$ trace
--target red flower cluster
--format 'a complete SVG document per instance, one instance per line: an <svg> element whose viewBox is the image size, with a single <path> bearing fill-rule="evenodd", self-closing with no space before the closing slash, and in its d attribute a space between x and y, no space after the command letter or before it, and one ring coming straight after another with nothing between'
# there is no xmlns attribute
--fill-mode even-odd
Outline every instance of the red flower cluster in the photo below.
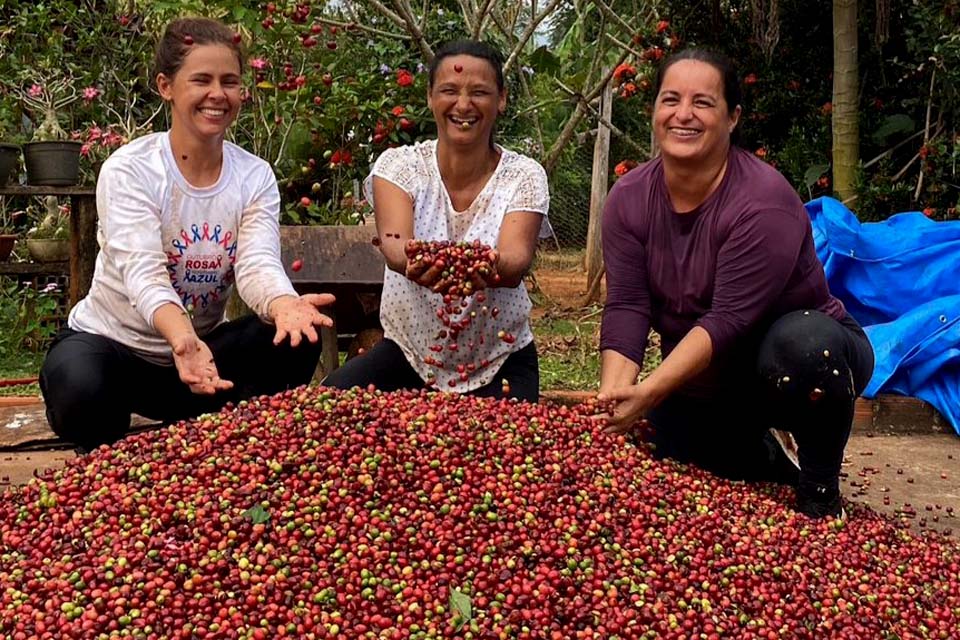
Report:
<svg viewBox="0 0 960 640"><path fill-rule="evenodd" d="M661 34L668 30L670 25L669 21L666 20L662 20L657 23L656 28L656 33Z"/></svg>
<svg viewBox="0 0 960 640"><path fill-rule="evenodd" d="M626 82L620 89L619 95L623 98L628 98L634 95L637 91L637 85L632 82Z"/></svg>
<svg viewBox="0 0 960 640"><path fill-rule="evenodd" d="M78 131L73 133L71 137L75 140L80 140L82 143L80 154L85 157L90 155L95 152L101 150L106 151L107 155L113 150L121 146L127 142L127 138L113 130L113 126L108 126L106 130L102 129L97 125L94 125L85 131Z"/></svg>
<svg viewBox="0 0 960 640"><path fill-rule="evenodd" d="M621 177L627 173L634 168L638 166L638 162L631 160L623 160L615 166L614 170L615 176Z"/></svg>
<svg viewBox="0 0 960 640"><path fill-rule="evenodd" d="M655 62L660 61L664 57L664 53L663 49L657 46L652 46L644 51L642 55L643 59L648 61Z"/></svg>
<svg viewBox="0 0 960 640"><path fill-rule="evenodd" d="M751 73L745 76L742 83L748 86L755 84L757 81L757 76L753 73Z"/></svg>
<svg viewBox="0 0 960 640"><path fill-rule="evenodd" d="M636 73L636 68L628 63L622 63L616 67L613 74L613 78L617 84L621 84L626 80L635 77Z"/></svg>
<svg viewBox="0 0 960 640"><path fill-rule="evenodd" d="M352 165L352 155L350 151L346 149L339 149L334 151L330 158L330 167L333 168L340 164L347 165Z"/></svg>
<svg viewBox="0 0 960 640"><path fill-rule="evenodd" d="M414 82L414 75L409 71L405 69L398 69L396 81L399 86L404 87L411 86Z"/></svg>
<svg viewBox="0 0 960 640"><path fill-rule="evenodd" d="M379 120L375 126L372 141L375 145L382 143L388 139L389 134L393 131L395 124L403 131L412 131L416 126L416 122L403 116L407 109L401 105L397 105L390 110L391 115L399 119L395 122L388 117L385 121Z"/></svg>

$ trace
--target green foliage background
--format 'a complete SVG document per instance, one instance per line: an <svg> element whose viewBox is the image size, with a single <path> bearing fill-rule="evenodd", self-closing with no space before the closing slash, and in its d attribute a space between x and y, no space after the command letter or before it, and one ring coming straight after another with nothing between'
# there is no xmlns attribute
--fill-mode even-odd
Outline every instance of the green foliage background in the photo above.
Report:
<svg viewBox="0 0 960 640"><path fill-rule="evenodd" d="M362 213L354 193L373 159L385 146L433 136L434 130L425 102L426 80L420 51L409 39L391 38L356 29L322 27L315 47L303 47L303 38L319 19L347 21L343 2L276 2L277 11L269 14L266 3L252 0L7 0L0 5L0 126L5 140L26 140L37 123L36 115L23 111L11 92L45 75L66 74L80 87L95 87L103 93L93 102L79 101L60 116L65 127L73 131L145 123L159 104L149 80L153 42L167 20L182 14L218 16L242 32L251 56L270 62L258 77L250 74L251 97L232 135L238 143L272 161L282 186L286 223L352 222ZM751 0L693 0L668 4L625 0L610 3L619 15L638 27L626 60L637 68L636 95L616 98L612 120L634 143L613 137L611 167L623 159L644 160L636 147L649 145L649 106L653 97L655 64L644 57L652 47L671 50L690 44L717 47L732 56L749 82L744 82L744 147L761 152L787 176L805 199L830 193L831 0L779 0L780 39L769 57L755 41ZM960 109L960 0L937 2L890 0L889 36L877 38L874 2L860 3L861 153L865 166L854 208L862 218L877 219L901 210L924 209L936 219L955 219L960 181L956 174ZM501 143L539 158L556 138L576 101L560 88L585 77L609 20L592 2L565 3L509 73L510 109L497 135ZM554 168L551 181L556 192L571 194L554 216L563 238L585 239L592 136L577 137ZM466 33L458 2L427 2L426 35L431 45ZM384 31L400 32L364 1L352 2L361 23ZM85 168L88 183L108 149L93 149ZM416 73L413 86L399 87L395 73L400 67ZM299 23L289 15L297 5L309 6L310 15ZM336 151L350 151L350 162L329 163ZM152 121L152 130L166 129L166 113ZM298 75L305 79L299 88L279 88ZM578 130L581 135L597 125L589 117ZM661 33L653 28L661 19L669 24ZM924 143L928 105L932 121ZM616 53L606 52L604 62L612 65ZM309 208L298 204L304 195L312 199ZM387 134L373 142L375 132Z"/></svg>

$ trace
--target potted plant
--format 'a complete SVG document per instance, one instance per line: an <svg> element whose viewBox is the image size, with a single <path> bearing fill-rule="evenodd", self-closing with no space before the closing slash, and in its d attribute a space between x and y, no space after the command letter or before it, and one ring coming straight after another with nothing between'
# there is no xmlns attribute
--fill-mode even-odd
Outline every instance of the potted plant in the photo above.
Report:
<svg viewBox="0 0 960 640"><path fill-rule="evenodd" d="M38 221L36 225L27 232L26 243L27 250L33 260L40 262L52 262L65 261L69 259L69 220L70 208L69 204L60 205L57 196L47 196L42 199L43 203L42 213L37 214L37 209L32 204L28 209Z"/></svg>
<svg viewBox="0 0 960 640"><path fill-rule="evenodd" d="M22 145L27 175L27 183L33 185L66 186L77 184L79 173L79 156L82 142L71 139L60 123L60 112L82 97L75 89L71 78L63 77L33 83L25 89L21 87L15 89L25 109L34 114L35 129L32 140Z"/></svg>

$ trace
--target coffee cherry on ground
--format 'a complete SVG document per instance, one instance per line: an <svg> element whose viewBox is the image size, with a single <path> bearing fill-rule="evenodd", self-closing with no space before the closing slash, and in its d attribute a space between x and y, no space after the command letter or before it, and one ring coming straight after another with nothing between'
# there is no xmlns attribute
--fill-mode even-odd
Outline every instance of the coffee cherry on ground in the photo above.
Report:
<svg viewBox="0 0 960 640"><path fill-rule="evenodd" d="M811 520L793 511L794 491L781 486L724 481L694 467L656 459L647 444L604 433L595 401L574 408L428 392L339 391L304 386L129 438L68 462L66 467L0 493L0 638L373 638L754 639L955 638L960 619L960 544L934 532L915 534L897 522L859 505L847 504L848 520Z"/></svg>

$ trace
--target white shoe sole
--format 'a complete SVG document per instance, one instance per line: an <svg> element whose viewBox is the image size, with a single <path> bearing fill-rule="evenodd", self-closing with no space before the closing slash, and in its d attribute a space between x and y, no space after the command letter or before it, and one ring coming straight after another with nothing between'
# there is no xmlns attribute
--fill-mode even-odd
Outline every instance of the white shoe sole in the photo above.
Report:
<svg viewBox="0 0 960 640"><path fill-rule="evenodd" d="M772 428L769 428L770 432L786 456L795 467L800 470L798 450L798 446L792 433Z"/></svg>

